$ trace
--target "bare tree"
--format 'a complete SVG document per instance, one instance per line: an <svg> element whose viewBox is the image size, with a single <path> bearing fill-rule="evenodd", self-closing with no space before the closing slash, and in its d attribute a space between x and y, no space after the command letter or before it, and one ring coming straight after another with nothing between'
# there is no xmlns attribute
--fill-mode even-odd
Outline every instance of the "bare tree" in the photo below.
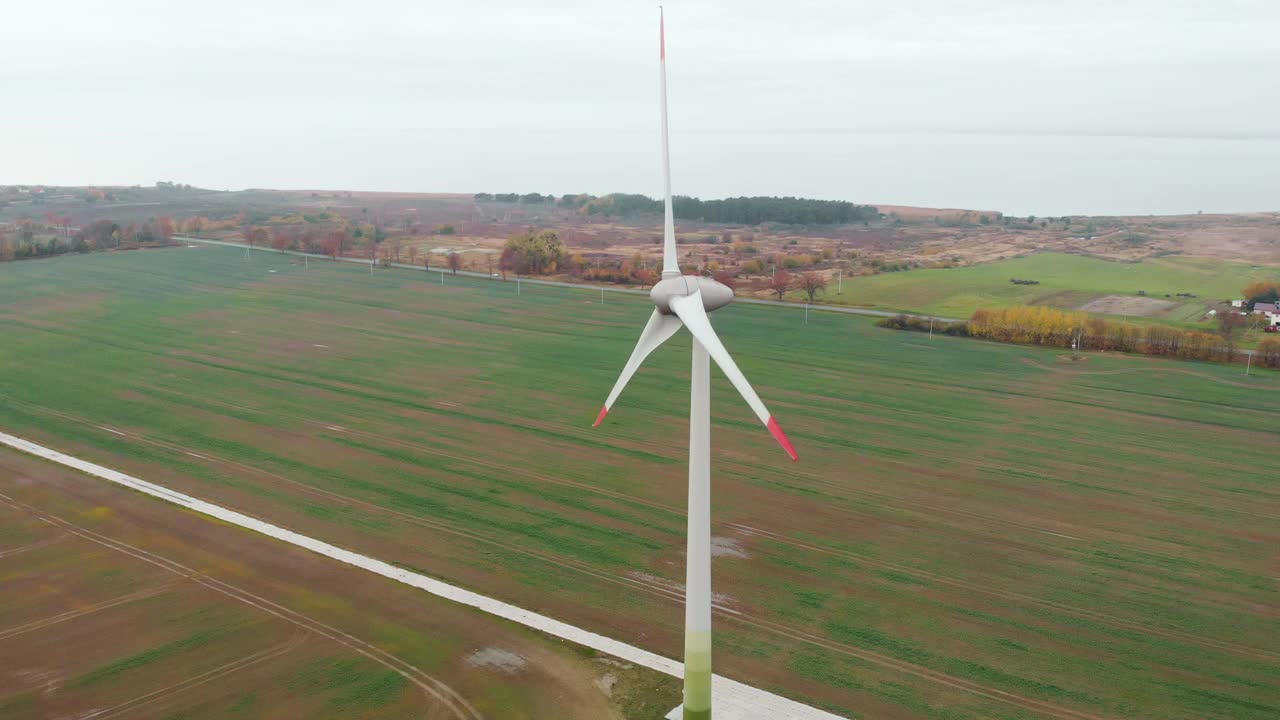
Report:
<svg viewBox="0 0 1280 720"><path fill-rule="evenodd" d="M814 302L817 293L825 289L827 282L825 278L821 273L811 271L800 274L797 284L799 288L805 291L808 297L809 302Z"/></svg>
<svg viewBox="0 0 1280 720"><path fill-rule="evenodd" d="M516 253L513 247L505 247L499 258L499 271L504 282L507 280L507 274L515 269L516 259Z"/></svg>
<svg viewBox="0 0 1280 720"><path fill-rule="evenodd" d="M462 264L462 256L456 252L450 252L447 257L447 264L453 275L456 275Z"/></svg>
<svg viewBox="0 0 1280 720"><path fill-rule="evenodd" d="M265 243L268 238L268 233L266 229L261 227L245 226L242 230L242 235L248 245L252 247Z"/></svg>
<svg viewBox="0 0 1280 720"><path fill-rule="evenodd" d="M1224 309L1217 314L1219 332L1223 339L1226 346L1228 364L1234 362L1236 351L1237 331L1247 324L1247 318L1232 309Z"/></svg>

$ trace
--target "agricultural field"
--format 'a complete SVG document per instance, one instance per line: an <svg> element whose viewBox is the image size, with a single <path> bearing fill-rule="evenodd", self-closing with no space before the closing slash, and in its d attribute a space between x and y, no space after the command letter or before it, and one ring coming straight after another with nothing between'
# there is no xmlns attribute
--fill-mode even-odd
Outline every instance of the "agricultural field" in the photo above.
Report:
<svg viewBox="0 0 1280 720"><path fill-rule="evenodd" d="M1273 688L1280 666L1279 524L1280 373L1097 353L1075 363L1057 351L878 329L867 319L781 308L735 305L714 314L718 332L797 446L801 462L790 464L722 377L713 380L715 663L719 673L853 718L1273 718L1280 712ZM681 333L651 358L599 430L589 427L650 307L643 297L600 297L595 291L504 283L314 262L306 269L290 256L205 246L23 261L0 269L0 429L671 657L681 652L688 338ZM252 647L228 629L256 615L225 607L172 629L152 649L206 631L229 650L251 654L290 640L287 624ZM0 473L0 492L65 518L64 488L103 493L88 479L54 481L21 469L26 484ZM329 596L303 607L337 606L348 585L318 575L292 580L296 592ZM266 562L288 550L257 540L254 551L229 554L237 563ZM421 642L402 615L379 642ZM115 490L111 499L83 498L92 509L145 501ZM5 521L5 547L40 541ZM458 653L421 647L415 657L453 663ZM462 676L455 687L474 704L487 696ZM191 542L212 566L218 544ZM954 292L929 300L941 315Z"/></svg>
<svg viewBox="0 0 1280 720"><path fill-rule="evenodd" d="M235 528L221 524L5 448L0 450L0 716L8 719L65 717L252 718L457 718L498 717L657 718L679 700L678 680L608 658L588 658L576 649L443 600Z"/></svg>
<svg viewBox="0 0 1280 720"><path fill-rule="evenodd" d="M1170 256L1134 262L1118 262L1077 255L1042 253L961 268L916 270L845 279L840 295L831 286L823 297L826 302L896 310L908 310L966 319L976 310L1023 305L1047 305L1064 309L1086 309L1123 315L1127 308L1134 314L1159 319L1190 322L1202 319L1209 310L1225 300L1239 298L1242 289L1251 282L1280 277L1280 267L1212 259ZM1130 297L1132 309L1113 301L1109 307L1086 305L1113 296ZM1038 280L1038 285L1012 284L1011 279ZM1192 293L1196 298L1178 297L1178 293ZM1139 290L1147 293L1145 303L1138 295Z"/></svg>

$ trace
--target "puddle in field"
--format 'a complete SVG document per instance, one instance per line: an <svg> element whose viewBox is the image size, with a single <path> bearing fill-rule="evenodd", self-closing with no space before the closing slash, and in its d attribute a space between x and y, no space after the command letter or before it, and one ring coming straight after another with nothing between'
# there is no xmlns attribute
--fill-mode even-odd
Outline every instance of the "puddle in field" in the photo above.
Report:
<svg viewBox="0 0 1280 720"><path fill-rule="evenodd" d="M680 595L684 594L685 588L684 584L659 577L639 571L633 571L628 574L633 578L650 585L661 588ZM711 597L714 605L733 612L732 606L737 601L731 596L713 591Z"/></svg>
<svg viewBox="0 0 1280 720"><path fill-rule="evenodd" d="M490 647L476 651L467 656L465 660L469 666L485 668L495 670L504 674L513 674L524 668L527 664L527 660L519 655L503 649Z"/></svg>
<svg viewBox="0 0 1280 720"><path fill-rule="evenodd" d="M711 543L710 550L712 557L724 557L745 558L749 557L747 553L742 547L739 541L734 538L719 536L711 537Z"/></svg>
<svg viewBox="0 0 1280 720"><path fill-rule="evenodd" d="M601 677L595 679L594 683L606 696L611 698L613 694L613 688L619 679L614 673L607 673Z"/></svg>

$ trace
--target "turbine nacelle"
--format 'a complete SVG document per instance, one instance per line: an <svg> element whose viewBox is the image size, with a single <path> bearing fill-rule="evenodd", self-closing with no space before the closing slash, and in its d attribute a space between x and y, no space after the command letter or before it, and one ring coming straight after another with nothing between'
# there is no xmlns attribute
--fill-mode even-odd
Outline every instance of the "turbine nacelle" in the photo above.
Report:
<svg viewBox="0 0 1280 720"><path fill-rule="evenodd" d="M734 295L731 288L710 278L700 276L681 275L660 280L651 290L650 296L661 315L677 315L671 307L671 301L675 299L700 294L704 311L710 312L728 304L733 300Z"/></svg>

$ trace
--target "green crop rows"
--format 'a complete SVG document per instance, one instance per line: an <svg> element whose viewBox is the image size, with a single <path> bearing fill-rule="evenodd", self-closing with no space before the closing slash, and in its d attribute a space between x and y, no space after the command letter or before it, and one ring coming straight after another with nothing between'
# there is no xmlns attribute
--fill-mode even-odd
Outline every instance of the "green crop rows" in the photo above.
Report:
<svg viewBox="0 0 1280 720"><path fill-rule="evenodd" d="M717 671L850 716L938 717L1267 718L1280 713L1273 689L1280 666L1274 550L1280 540L1280 375L1222 366L1100 354L1075 363L1056 351L884 330L861 318L814 312L807 327L792 309L732 306L713 316L722 339L794 441L802 460L792 465L723 379L713 372L714 532L739 548L714 560L714 588L731 611L717 614ZM513 283L361 268L316 261L306 270L286 256L202 247L21 262L0 268L0 428L191 492L671 656L678 656L682 610L668 591L682 583L689 342L683 333L652 356L599 430L589 426L650 311L646 299L526 285L518 298ZM964 308L941 296L915 305L960 315ZM1118 283L1085 278L1075 284L1100 293Z"/></svg>

